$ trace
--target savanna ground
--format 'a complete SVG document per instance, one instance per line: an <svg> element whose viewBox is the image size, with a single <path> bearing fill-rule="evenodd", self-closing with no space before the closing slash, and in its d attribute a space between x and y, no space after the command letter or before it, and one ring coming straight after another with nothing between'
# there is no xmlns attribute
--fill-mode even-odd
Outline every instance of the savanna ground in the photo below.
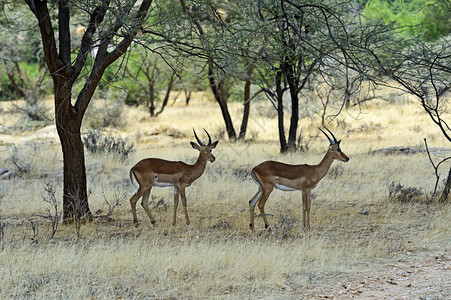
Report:
<svg viewBox="0 0 451 300"><path fill-rule="evenodd" d="M50 216L54 216L53 206L43 200L61 199L62 154L53 124L37 130L22 130L21 117L10 112L11 103L1 103L0 167L16 170L18 165L27 169L18 176L0 181L0 220L3 231L0 253L0 294L2 298L130 299L135 298L165 299L230 298L302 299L307 298L443 299L451 297L450 204L425 204L435 184L433 169L425 152L423 138L427 139L434 161L450 155L448 144L415 100L401 95L394 104L376 100L361 108L352 108L340 115L328 126L342 142L342 149L350 158L349 163L334 162L329 173L313 191L311 231L302 231L301 193L276 191L271 194L266 206L272 231L265 231L261 217L257 216L255 233L249 231L248 202L258 189L247 173L253 166L264 160L273 159L291 163L319 163L329 144L317 128L320 124L318 116L313 114L300 120L305 151L280 156L277 135L277 117L272 105L265 101L252 103L247 143L231 143L225 140L220 109L207 96L197 95L187 107L179 101L157 118L149 118L146 112L138 108L124 108L124 127L117 129L104 129L104 134L125 138L136 149L125 162L108 154L94 155L86 151L91 212L103 215L118 202L110 215L80 226L59 224L53 238ZM177 226L172 226L173 195L171 188L153 188L151 208L159 226L152 226L143 209L138 205L139 230L133 226L129 200L134 190L129 183L127 170L142 158L155 157L193 163L198 153L190 147L189 141L193 140L192 127L205 139L202 128L206 128L220 144L214 151L217 161L207 165L204 175L187 189L188 208L192 225L185 226L182 208L178 212ZM410 200L389 193L391 183L419 192ZM420 150L412 154L379 152L374 150L395 146L408 146ZM240 120L241 103L231 103L233 120ZM439 169L443 179L449 165ZM101 107L105 102L99 101L95 104Z"/></svg>

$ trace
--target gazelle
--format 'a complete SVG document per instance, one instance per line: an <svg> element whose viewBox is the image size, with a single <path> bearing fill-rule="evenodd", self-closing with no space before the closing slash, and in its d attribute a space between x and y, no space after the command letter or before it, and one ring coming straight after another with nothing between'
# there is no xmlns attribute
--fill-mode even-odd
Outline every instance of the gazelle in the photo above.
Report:
<svg viewBox="0 0 451 300"><path fill-rule="evenodd" d="M326 128L327 131L333 136L332 140L324 131L320 129L328 138L330 145L326 153L321 162L317 165L309 165L305 164L299 165L291 165L273 161L265 161L253 168L251 174L253 179L258 186L258 191L253 198L249 201L250 209L250 229L254 230L254 210L257 203L264 221L266 230L270 227L265 214L264 207L267 200L274 188L286 191L302 190L303 218L303 222L304 228L309 228L310 224L310 211L311 205L310 192L327 173L334 159L346 162L350 159L341 151L340 146L341 139L338 142L332 132Z"/></svg>
<svg viewBox="0 0 451 300"><path fill-rule="evenodd" d="M192 165L179 161L171 161L155 158L148 158L142 160L132 167L129 173L131 182L137 191L130 199L131 206L135 227L139 227L136 211L136 202L142 197L141 204L150 219L151 223L155 224L156 222L149 209L149 196L153 186L164 187L174 187L174 204L173 221L172 225L176 225L176 214L180 195L183 205L186 224L190 225L187 209L187 203L185 189L187 187L202 175L206 167L207 161L214 162L215 158L211 152L217 145L218 141L211 143L211 138L208 132L204 129L208 137L209 141L207 145L201 142L193 128L195 137L198 143L190 142L191 146L195 149L199 151L199 156L196 162ZM138 183L139 187L135 184L133 178Z"/></svg>

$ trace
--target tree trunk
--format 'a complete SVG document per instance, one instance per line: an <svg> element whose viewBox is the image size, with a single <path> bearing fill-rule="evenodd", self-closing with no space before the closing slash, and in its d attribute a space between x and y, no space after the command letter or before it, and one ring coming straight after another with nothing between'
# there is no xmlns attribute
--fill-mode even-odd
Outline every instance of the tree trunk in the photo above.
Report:
<svg viewBox="0 0 451 300"><path fill-rule="evenodd" d="M168 102L170 94L172 90L174 81L175 81L176 74L177 73L173 72L169 80L165 96L163 100L162 106L160 110L156 113L156 117L157 116L162 113L164 109Z"/></svg>
<svg viewBox="0 0 451 300"><path fill-rule="evenodd" d="M80 127L67 120L64 122L73 124L61 124L58 128L58 132L62 146L64 170L64 180L63 184L64 188L63 201L63 219L65 223L69 223L84 217L91 217L91 213L89 208L87 192L86 174L83 144L81 138L80 131Z"/></svg>
<svg viewBox="0 0 451 300"><path fill-rule="evenodd" d="M445 186L441 195L438 200L440 202L446 202L449 200L451 187L451 166L450 168L447 179L445 185Z"/></svg>
<svg viewBox="0 0 451 300"><path fill-rule="evenodd" d="M238 139L240 140L244 140L246 134L248 122L250 111L250 102L248 101L250 98L250 89L252 80L253 68L254 67L249 67L247 73L247 77L244 88L244 108L241 126L239 135Z"/></svg>
<svg viewBox="0 0 451 300"><path fill-rule="evenodd" d="M299 119L299 101L297 95L293 94L291 94L291 100L292 108L290 122L290 126L288 140L287 149L288 151L292 151L296 150L296 145L297 131Z"/></svg>
<svg viewBox="0 0 451 300"><path fill-rule="evenodd" d="M84 151L84 146L81 137L81 123L82 119L74 107L70 105L70 92L71 88L68 82L61 78L54 78L55 86L55 107L56 125L61 144L63 155L63 223L70 223L83 217L91 217L91 213L89 207L87 193L87 186L85 162ZM63 107L71 107L64 109L58 109Z"/></svg>
<svg viewBox="0 0 451 300"><path fill-rule="evenodd" d="M213 67L209 66L208 71L208 77L211 89L215 98L216 102L219 104L225 124L229 140L234 141L236 140L236 134L230 114L228 108L227 104L227 100L225 99L224 98L223 92L216 82L216 81L213 74L212 68Z"/></svg>
<svg viewBox="0 0 451 300"><path fill-rule="evenodd" d="M188 105L189 105L189 104L191 97L192 92L190 91L184 90L185 97L186 99L185 104Z"/></svg>
<svg viewBox="0 0 451 300"><path fill-rule="evenodd" d="M151 117L154 117L155 115L155 108L156 110L155 101L155 95L154 86L154 82L149 82L149 98L148 109Z"/></svg>
<svg viewBox="0 0 451 300"><path fill-rule="evenodd" d="M282 86L282 75L283 75L282 71L278 71L276 75L276 93L277 101L278 123L279 136L280 148L280 152L284 154L287 150L287 146L285 134L284 129L284 121L283 100L283 94L284 92Z"/></svg>
<svg viewBox="0 0 451 300"><path fill-rule="evenodd" d="M296 144L297 132L299 117L299 102L297 88L297 83L295 77L293 73L293 66L287 64L284 69L285 69L286 78L289 88L291 99L291 104L292 108L291 113L290 124L287 149L288 151L292 151L296 150Z"/></svg>

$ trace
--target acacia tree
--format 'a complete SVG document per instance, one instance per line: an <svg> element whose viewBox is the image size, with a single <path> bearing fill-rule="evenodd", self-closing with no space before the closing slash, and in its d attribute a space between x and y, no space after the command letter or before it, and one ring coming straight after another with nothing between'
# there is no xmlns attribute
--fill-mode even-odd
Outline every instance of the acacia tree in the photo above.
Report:
<svg viewBox="0 0 451 300"><path fill-rule="evenodd" d="M163 10L165 13L159 14L157 26L163 24L158 31L152 30L147 31L153 37L157 36L161 39L155 41L164 47L170 47L178 57L189 58L189 61L205 65L205 71L211 91L220 108L229 140L244 139L246 133L250 108L250 89L253 71L253 66L248 64L242 64L240 60L247 44L243 36L238 37L240 31L237 24L245 28L247 24L242 22L241 9L239 1L228 1L202 0L198 1L180 0L168 1ZM233 124L232 117L229 111L228 102L231 87L238 81L244 82L243 96L244 108L240 130L238 136Z"/></svg>
<svg viewBox="0 0 451 300"><path fill-rule="evenodd" d="M136 58L129 60L125 71L126 75L122 81L122 85L126 90L130 90L129 85L134 86L133 91L128 93L127 102L131 104L142 104L145 106L151 117L155 117L162 113L168 103L169 97L178 78L176 74L181 73L174 69L170 69L167 63L157 56L151 55L141 47L136 51L139 58L139 62ZM165 94L159 111L157 111L156 101L159 93L163 89L165 89Z"/></svg>
<svg viewBox="0 0 451 300"><path fill-rule="evenodd" d="M84 116L93 95L107 67L123 55L137 35L149 11L153 0L134 1L130 0L116 1L82 1L60 0L56 1L36 0L24 0L36 18L41 36L46 64L53 81L54 91L55 120L63 154L63 219L67 222L85 216L91 216L88 202L84 150L81 135L81 127ZM85 17L86 30L81 39L81 43L79 49L71 49L71 16L76 11ZM74 95L74 85L80 80L84 81L78 95ZM71 57L74 50L76 54L75 58ZM56 20L52 17L56 11Z"/></svg>
<svg viewBox="0 0 451 300"><path fill-rule="evenodd" d="M360 21L360 12L352 1L321 1L313 0L300 2L288 0L273 1L269 0L249 1L249 5L255 5L250 19L256 36L255 40L259 42L262 48L253 60L257 63L259 74L258 83L264 90L278 112L278 119L280 150L284 152L296 149L297 134L299 119L299 100L302 91L313 78L320 78L326 82L331 82L337 75L343 78L340 88L342 93L341 100L344 106L349 100L350 96L358 90L364 78L371 79L366 63L359 58L360 48L355 46L369 34ZM287 91L290 104L290 123L287 139L284 126L284 96Z"/></svg>
<svg viewBox="0 0 451 300"><path fill-rule="evenodd" d="M195 28L193 28L199 36L200 44L205 54L207 65L207 74L210 87L215 99L219 106L225 123L226 129L229 139L234 140L236 139L236 132L234 128L231 116L228 109L228 87L229 75L220 68L218 68L217 55L218 49L216 48L218 37L215 33L221 32L221 28L224 21L216 8L212 4L209 0L203 5L211 12L212 18L206 18L201 16L205 14L204 10L196 9L195 4L187 5L185 0L179 0L180 4L182 10L188 18L189 21L193 23ZM207 31L203 28L206 26L201 23L200 18L208 22L209 26L215 29ZM208 34L208 31L213 32L213 36ZM200 13L200 16L195 13Z"/></svg>
<svg viewBox="0 0 451 300"><path fill-rule="evenodd" d="M374 60L374 66L380 69L382 73L386 74L395 84L391 82L385 82L386 86L401 90L415 97L418 101L431 120L438 128L447 141L451 142L451 130L449 116L448 98L451 85L451 40L447 35L433 42L425 42L417 38L413 38L407 37L399 32L394 31L395 35L388 36L385 38L391 42L380 44L373 48L367 49L369 54L368 59ZM441 194L439 200L443 202L449 198L451 187L451 168L450 168L443 192ZM434 201L439 180L438 169L442 163L451 159L451 157L444 158L441 162L435 165L430 156L431 162L435 169L436 181L432 198Z"/></svg>

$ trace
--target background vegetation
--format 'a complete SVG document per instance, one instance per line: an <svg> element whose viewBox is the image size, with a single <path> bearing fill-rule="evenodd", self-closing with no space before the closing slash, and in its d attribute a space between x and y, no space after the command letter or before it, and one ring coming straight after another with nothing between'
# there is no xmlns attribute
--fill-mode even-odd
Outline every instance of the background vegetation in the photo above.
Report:
<svg viewBox="0 0 451 300"><path fill-rule="evenodd" d="M342 142L342 149L351 158L347 164L335 162L330 171L313 192L311 232L302 231L301 192L273 192L266 207L273 232L266 232L261 217L256 217L256 231L252 234L248 228L248 202L258 189L248 174L251 167L266 159L275 159L290 163L318 163L329 143L316 129L320 116L302 118L304 136L309 142L309 151L280 155L271 104L265 101L257 101L250 122L252 142L231 143L221 138L223 131L222 121L211 96L196 94L188 108L182 101L168 107L163 118L150 118L146 111L131 107L123 107L124 127L103 129L100 135L121 138L135 150L126 159L114 152L86 153L91 210L99 216L94 223L82 225L59 225L53 237L51 217L57 213L53 206L44 200L53 198L47 187L52 185L56 198L61 192L61 156L54 126L26 134L2 135L1 158L6 167L19 173L13 162L16 156L27 171L16 178L1 181L2 249L0 253L2 297L135 298L201 298L308 297L357 295L358 291L377 291L370 283L370 277L388 285L387 297L415 296L442 297L449 295L444 272L449 256L450 242L448 221L450 206L440 203L426 204L434 183L433 170L425 152L422 138L427 137L435 159L448 155L447 143L411 97L398 96L395 104L378 99L363 110L356 108L338 118L336 126L330 128ZM173 202L172 190L167 188L152 189L151 209L158 222L157 227L152 226L143 209L138 205L139 230L134 229L129 201L133 191L127 177L129 167L146 156L193 162L197 154L190 146L192 131L185 123L196 128L206 127L215 139L221 139L214 153L218 160L207 166L206 173L187 190L188 207L192 223L189 227L184 224L182 209L178 213L179 223L171 227ZM427 283L433 287L423 287L415 274L426 280L425 274L442 274L442 279ZM241 103L233 103L230 108L233 116L240 115ZM416 150L410 154L393 150L394 146ZM12 121L9 115L1 114L1 120L5 125ZM418 264L431 261L427 268ZM393 273L398 266L404 273ZM390 286L399 289L390 293ZM61 201L57 212L61 216ZM388 284L393 279L398 285Z"/></svg>
<svg viewBox="0 0 451 300"><path fill-rule="evenodd" d="M0 45L0 294L5 298L314 298L355 296L387 298L414 297L446 298L451 295L448 282L450 266L449 191L450 143L449 113L451 4L447 1L306 1L300 4L295 1L153 1L144 24L135 32L133 14L122 13L132 1L116 1L107 11L105 22L97 24L89 48L82 48L91 17L98 12L91 2L52 1L47 5L57 38L62 14L70 19L68 52L62 54L69 64L84 63L76 80L71 79L72 111L102 57L95 46L108 39L104 54L112 53L119 40L134 32L134 42L103 73L79 126L82 163L72 160L86 178L86 183L68 182L64 172L68 148L61 147L62 139L54 71L50 71L31 3L1 1ZM145 156L193 163L197 154L191 147L192 129L206 128L219 143L214 151L217 161L208 165L205 174L186 190L192 225L186 226L182 221L171 227L172 191L161 187L152 189L151 208L159 226L152 226L142 208L138 205L139 230L133 227L129 201L133 191L128 179L128 169ZM302 231L300 193L273 192L266 207L272 231L265 231L260 216L256 217L256 232L249 232L248 202L257 190L248 173L258 163L270 159L292 164L319 163L329 145L317 128L325 125L335 133L350 161L345 164L335 161L327 175L313 192L311 231ZM73 223L62 223L68 195L66 183L77 193L85 188L87 213L74 218ZM110 30L115 21L124 25L123 30Z"/></svg>

